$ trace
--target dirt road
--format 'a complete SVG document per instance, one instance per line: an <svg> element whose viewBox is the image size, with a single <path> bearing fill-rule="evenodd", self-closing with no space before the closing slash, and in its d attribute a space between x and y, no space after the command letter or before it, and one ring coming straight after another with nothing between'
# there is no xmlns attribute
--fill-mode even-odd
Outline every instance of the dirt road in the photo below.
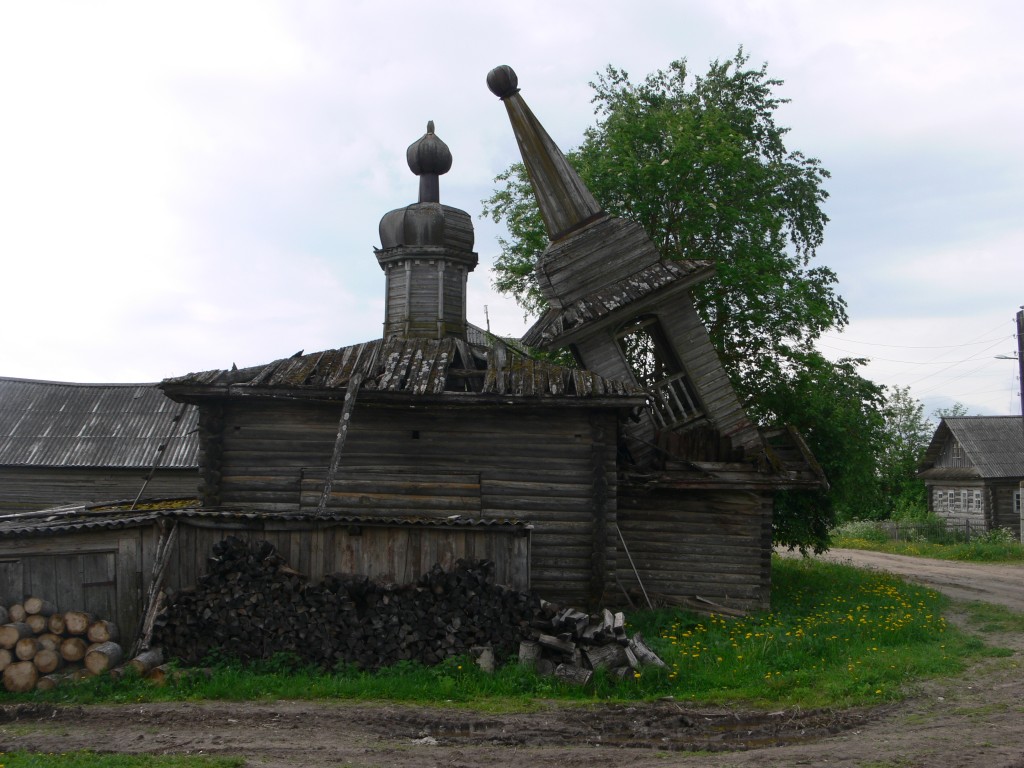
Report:
<svg viewBox="0 0 1024 768"><path fill-rule="evenodd" d="M596 768L679 765L778 768L793 766L840 766L844 768L1024 768L1024 665L1020 661L1024 638L1018 635L989 636L986 641L1018 651L1013 657L981 660L961 678L917 684L907 702L878 708L811 712L787 709L775 712L729 710L669 702L624 706L549 706L538 712L496 715L452 708L337 702L303 702L146 704L60 708L10 705L0 708L0 751L17 748L42 751L85 749L131 753L194 753L246 756L249 765L275 768L362 766L428 767L433 766L540 768L575 765ZM990 600L1022 611L1024 568L913 561L875 553L837 551L827 557L904 574L965 599Z"/></svg>
<svg viewBox="0 0 1024 768"><path fill-rule="evenodd" d="M1024 565L964 563L912 557L860 550L835 549L817 557L834 562L848 563L860 567L891 572L912 581L932 587L957 600L989 602L999 604L1018 612L1024 612Z"/></svg>

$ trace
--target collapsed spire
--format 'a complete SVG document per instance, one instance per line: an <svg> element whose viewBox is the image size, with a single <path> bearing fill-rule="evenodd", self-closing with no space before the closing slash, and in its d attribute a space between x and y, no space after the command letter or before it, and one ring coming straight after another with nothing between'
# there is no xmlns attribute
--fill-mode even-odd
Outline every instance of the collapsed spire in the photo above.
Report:
<svg viewBox="0 0 1024 768"><path fill-rule="evenodd" d="M491 69L487 76L488 88L504 103L531 182L550 241L555 241L601 216L603 212L591 193L519 94L517 75L511 67L504 65Z"/></svg>

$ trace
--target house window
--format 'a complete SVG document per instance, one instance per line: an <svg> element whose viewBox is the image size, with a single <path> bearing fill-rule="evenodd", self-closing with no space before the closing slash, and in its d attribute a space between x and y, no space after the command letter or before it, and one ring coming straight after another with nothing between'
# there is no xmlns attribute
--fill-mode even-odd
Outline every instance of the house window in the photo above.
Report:
<svg viewBox="0 0 1024 768"><path fill-rule="evenodd" d="M974 511L974 494L970 491L966 490L961 492L962 498L962 506L965 511Z"/></svg>
<svg viewBox="0 0 1024 768"><path fill-rule="evenodd" d="M951 457L954 459L962 459L962 449L958 440L953 440L951 448Z"/></svg>
<svg viewBox="0 0 1024 768"><path fill-rule="evenodd" d="M940 489L936 489L934 492L934 511L939 512L946 511L947 509L946 495L944 490Z"/></svg>
<svg viewBox="0 0 1024 768"><path fill-rule="evenodd" d="M1021 492L1019 489L1014 492L1014 509L1017 516L1019 517L1021 513Z"/></svg>
<svg viewBox="0 0 1024 768"><path fill-rule="evenodd" d="M638 384L644 388L650 396L651 411L658 428L673 428L694 420L703 415L703 409L698 400L695 390L675 356L656 318L650 317L639 319L624 326L615 337Z"/></svg>

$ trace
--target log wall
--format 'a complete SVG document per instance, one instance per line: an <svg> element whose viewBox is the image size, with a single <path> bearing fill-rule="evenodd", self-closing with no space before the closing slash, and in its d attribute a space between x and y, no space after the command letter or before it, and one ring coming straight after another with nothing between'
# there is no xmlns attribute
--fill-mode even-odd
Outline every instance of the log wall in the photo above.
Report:
<svg viewBox="0 0 1024 768"><path fill-rule="evenodd" d="M722 605L746 611L768 610L770 604L772 496L740 491L645 492L622 487L619 498L619 526L647 593L674 598L703 598ZM631 588L637 586L637 578L624 561L617 570L620 581Z"/></svg>
<svg viewBox="0 0 1024 768"><path fill-rule="evenodd" d="M143 469L76 468L72 467L43 468L0 466L0 514L33 511L70 503L104 502L134 499L142 487L149 470ZM199 476L195 469L160 469L147 486L144 497L152 498L195 497Z"/></svg>
<svg viewBox="0 0 1024 768"><path fill-rule="evenodd" d="M360 404L356 407L327 509L363 515L442 517L455 514L476 516L483 520L518 519L534 524L531 584L549 599L585 604L600 602L594 580L614 572L615 546L606 534L616 515L616 415L608 411L556 408L466 407L462 408L386 407ZM252 402L225 405L219 467L206 475L221 478L217 496L223 505L272 513L314 507L333 451L340 405Z"/></svg>

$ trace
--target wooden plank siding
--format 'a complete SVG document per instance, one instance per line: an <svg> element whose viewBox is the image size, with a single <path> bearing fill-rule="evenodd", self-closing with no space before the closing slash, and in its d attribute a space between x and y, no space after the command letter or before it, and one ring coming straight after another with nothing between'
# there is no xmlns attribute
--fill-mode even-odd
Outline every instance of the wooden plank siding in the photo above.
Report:
<svg viewBox="0 0 1024 768"><path fill-rule="evenodd" d="M180 524L178 545L167 578L169 587L180 588L192 585L205 573L207 560L215 544L230 535L252 542L266 541L274 545L290 566L315 582L332 573L359 574L398 584L412 583L436 563L449 570L461 558L487 559L494 563L496 583L524 590L530 587L528 563L530 540L526 530L491 526L470 527L406 525L356 526L330 521L322 522L265 519L228 525L219 520L202 523L192 520Z"/></svg>
<svg viewBox="0 0 1024 768"><path fill-rule="evenodd" d="M672 345L686 373L696 389L707 416L721 434L733 436L735 447L744 446L756 451L760 446L759 434L744 412L738 398L710 340L708 333L687 293L673 298L673 302L658 305L657 315L666 337Z"/></svg>
<svg viewBox="0 0 1024 768"><path fill-rule="evenodd" d="M103 502L133 500L142 488L148 469L83 468L77 467L26 467L0 466L0 514L33 511L70 503ZM144 496L150 498L196 497L198 475L196 469L159 469L146 488Z"/></svg>
<svg viewBox="0 0 1024 768"><path fill-rule="evenodd" d="M767 610L770 601L772 500L770 496L740 491L646 492L620 488L619 507L619 526L647 592L673 598L701 597L726 606L747 611ZM623 566L617 574L626 586L636 586L636 576Z"/></svg>
<svg viewBox="0 0 1024 768"><path fill-rule="evenodd" d="M614 572L614 544L600 530L616 522L616 414L589 409L519 408L513 420L501 406L464 408L384 407L358 404L354 412L338 478L334 485L329 509L341 509L362 515L444 517L454 514L475 516L485 520L519 519L535 525L532 547L533 586L550 599L585 604L596 602L592 580L595 569L606 576ZM260 402L225 405L219 495L223 506L272 513L311 507L331 455L339 407L331 404Z"/></svg>
<svg viewBox="0 0 1024 768"><path fill-rule="evenodd" d="M141 618L143 594L148 585L152 568L152 552L156 539L156 526L145 526L128 529L82 531L66 534L1 539L0 545L0 603L7 604L23 600L26 596L35 595L53 602L61 610L84 610L115 621L127 637L132 637Z"/></svg>

